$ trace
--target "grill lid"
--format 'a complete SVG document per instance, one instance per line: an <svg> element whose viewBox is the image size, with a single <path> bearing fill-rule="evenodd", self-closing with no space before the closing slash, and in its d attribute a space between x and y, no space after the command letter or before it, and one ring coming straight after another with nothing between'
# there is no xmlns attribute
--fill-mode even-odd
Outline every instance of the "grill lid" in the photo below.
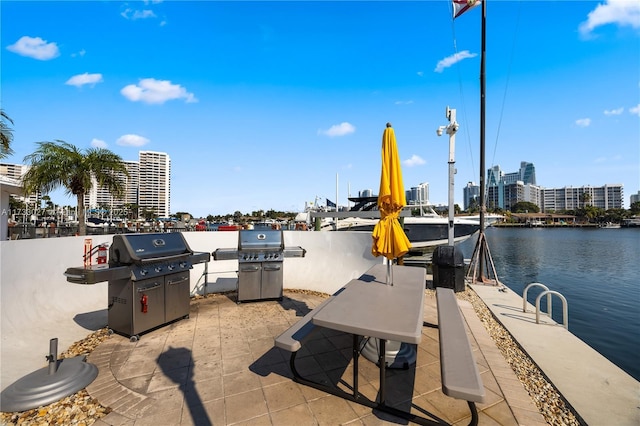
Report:
<svg viewBox="0 0 640 426"><path fill-rule="evenodd" d="M277 250L284 250L283 230L239 230L238 251L265 250L274 251Z"/></svg>
<svg viewBox="0 0 640 426"><path fill-rule="evenodd" d="M174 233L136 234L115 234L110 248L109 259L110 266L125 265L140 263L147 261L160 261L169 257L173 258L181 256L188 256L193 254L185 239L181 233L178 232Z"/></svg>

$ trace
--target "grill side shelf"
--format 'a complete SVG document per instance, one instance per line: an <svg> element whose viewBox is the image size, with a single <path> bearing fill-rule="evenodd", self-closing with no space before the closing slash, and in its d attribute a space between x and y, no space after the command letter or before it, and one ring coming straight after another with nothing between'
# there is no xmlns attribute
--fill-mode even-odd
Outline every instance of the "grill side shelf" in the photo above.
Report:
<svg viewBox="0 0 640 426"><path fill-rule="evenodd" d="M283 256L286 257L305 257L306 253L306 250L301 247L297 246L295 247L286 247L283 251Z"/></svg>
<svg viewBox="0 0 640 426"><path fill-rule="evenodd" d="M90 285L111 280L126 279L130 278L131 274L131 269L127 266L115 267L93 266L87 267L71 267L66 270L64 274L68 282L76 284L88 284Z"/></svg>
<svg viewBox="0 0 640 426"><path fill-rule="evenodd" d="M238 260L238 250L234 248L220 248L218 249L217 249L212 253L214 260Z"/></svg>

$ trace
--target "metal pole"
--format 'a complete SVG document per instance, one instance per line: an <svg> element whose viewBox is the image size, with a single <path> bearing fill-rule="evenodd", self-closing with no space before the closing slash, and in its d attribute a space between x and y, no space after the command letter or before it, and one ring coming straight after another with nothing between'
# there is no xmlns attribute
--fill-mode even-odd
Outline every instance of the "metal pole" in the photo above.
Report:
<svg viewBox="0 0 640 426"><path fill-rule="evenodd" d="M47 358L49 362L48 369L48 374L51 375L55 374L57 370L57 353L58 339L53 337L50 341L50 345L49 354Z"/></svg>
<svg viewBox="0 0 640 426"><path fill-rule="evenodd" d="M447 113L450 123L447 127L447 134L449 134L449 189L448 200L449 204L448 209L448 245L452 247L454 246L454 190L455 160L455 136L458 126L456 119L456 110L447 108Z"/></svg>
<svg viewBox="0 0 640 426"><path fill-rule="evenodd" d="M485 189L485 108L486 76L485 77L486 59L486 1L481 1L482 10L481 33L481 56L480 79L480 99L481 103L480 108L480 171L479 175L480 181L480 230L479 241L484 241L485 215L486 210ZM485 246L483 242L479 247L478 268L479 273L478 280L483 282L484 276L484 268Z"/></svg>
<svg viewBox="0 0 640 426"><path fill-rule="evenodd" d="M448 161L449 167L449 178L448 185L449 189L448 194L448 245L452 247L454 246L454 189L455 161L455 134L460 126L456 121L456 109L451 109L447 106L445 115L449 121L448 126L440 126L437 130L438 136L441 136L445 130L449 137L449 157Z"/></svg>

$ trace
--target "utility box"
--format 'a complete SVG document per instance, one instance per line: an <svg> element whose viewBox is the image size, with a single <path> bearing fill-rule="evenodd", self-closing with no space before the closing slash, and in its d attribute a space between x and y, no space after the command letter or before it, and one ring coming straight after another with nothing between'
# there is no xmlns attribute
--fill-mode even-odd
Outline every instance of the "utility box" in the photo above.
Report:
<svg viewBox="0 0 640 426"><path fill-rule="evenodd" d="M465 291L464 270L464 260L462 252L454 246L437 246L433 252L432 261L433 282L435 287L441 287L453 289L455 293Z"/></svg>

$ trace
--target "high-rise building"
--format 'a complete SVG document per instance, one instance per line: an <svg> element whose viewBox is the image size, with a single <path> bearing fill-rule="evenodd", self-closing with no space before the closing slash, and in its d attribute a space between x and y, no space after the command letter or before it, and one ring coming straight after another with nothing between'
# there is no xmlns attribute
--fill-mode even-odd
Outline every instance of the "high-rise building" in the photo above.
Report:
<svg viewBox="0 0 640 426"><path fill-rule="evenodd" d="M522 161L520 167L519 173L520 175L520 179L525 185L527 184L536 185L535 167L533 163L529 163Z"/></svg>
<svg viewBox="0 0 640 426"><path fill-rule="evenodd" d="M519 201L528 201L540 206L540 187L536 186L535 167L533 163L522 161L520 164L520 168L517 172L505 173L501 170L499 165L494 166L487 171L487 195L486 204L488 208L497 208L508 210Z"/></svg>
<svg viewBox="0 0 640 426"><path fill-rule="evenodd" d="M465 211L469 209L470 207L474 206L479 207L480 202L479 198L480 194L480 187L473 182L468 182L466 186L463 189L463 202Z"/></svg>
<svg viewBox="0 0 640 426"><path fill-rule="evenodd" d="M86 193L84 203L86 208L91 209L96 209L102 206L113 208L123 207L127 204L137 204L138 200L139 170L139 163L136 161L123 161L127 170L128 176L123 173L119 173L118 175L124 187L124 193L122 197L113 197L111 193L107 189L100 186L95 178L92 178L92 188Z"/></svg>
<svg viewBox="0 0 640 426"><path fill-rule="evenodd" d="M139 182L138 203L141 213L145 210L150 211L157 217L168 217L170 213L170 184L171 164L169 155L161 152L145 151L139 151Z"/></svg>
<svg viewBox="0 0 640 426"><path fill-rule="evenodd" d="M22 176L29 170L29 166L27 165L4 163L0 163L0 175L5 176L11 179L21 182ZM41 196L40 192L36 192L36 193L25 196L11 195L20 200L28 204L35 204L39 205L41 200Z"/></svg>
<svg viewBox="0 0 640 426"><path fill-rule="evenodd" d="M637 194L632 194L630 197L630 205L637 202L640 202L640 192L639 190Z"/></svg>
<svg viewBox="0 0 640 426"><path fill-rule="evenodd" d="M542 212L570 210L575 210L589 205L606 210L617 208L623 208L623 185L619 184L608 184L598 187L586 186L578 187L548 188L542 189Z"/></svg>
<svg viewBox="0 0 640 426"><path fill-rule="evenodd" d="M487 170L487 181L486 186L489 187L493 186L497 186L498 184L502 179L503 173L501 170L499 165L497 165Z"/></svg>
<svg viewBox="0 0 640 426"><path fill-rule="evenodd" d="M429 203L429 182L420 183L417 187L413 187L409 190L405 191L406 200L408 204L418 205L422 204L427 206Z"/></svg>

